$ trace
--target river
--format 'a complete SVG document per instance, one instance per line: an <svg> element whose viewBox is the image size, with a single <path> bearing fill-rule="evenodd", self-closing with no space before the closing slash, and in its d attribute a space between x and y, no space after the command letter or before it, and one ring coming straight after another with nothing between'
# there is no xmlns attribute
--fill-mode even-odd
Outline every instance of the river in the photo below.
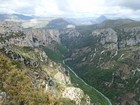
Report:
<svg viewBox="0 0 140 105"><path fill-rule="evenodd" d="M91 87L92 88L98 93L101 95L108 101L109 105L112 105L111 101L103 94L95 88L86 83L83 79L78 76L70 67L65 64L65 61L63 59L63 64L67 66L68 69L78 78L86 85Z"/></svg>

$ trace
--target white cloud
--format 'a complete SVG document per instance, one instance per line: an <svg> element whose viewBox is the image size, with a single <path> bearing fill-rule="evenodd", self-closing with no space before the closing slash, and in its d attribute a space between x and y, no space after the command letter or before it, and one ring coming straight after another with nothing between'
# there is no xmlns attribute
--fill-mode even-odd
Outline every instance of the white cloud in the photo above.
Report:
<svg viewBox="0 0 140 105"><path fill-rule="evenodd" d="M62 16L97 16L107 14L105 15L112 14L113 14L117 16L128 17L130 17L135 18L135 17L139 18L140 12L140 4L139 0L0 0L0 12L17 13L33 15L40 16L57 16L55 15Z"/></svg>

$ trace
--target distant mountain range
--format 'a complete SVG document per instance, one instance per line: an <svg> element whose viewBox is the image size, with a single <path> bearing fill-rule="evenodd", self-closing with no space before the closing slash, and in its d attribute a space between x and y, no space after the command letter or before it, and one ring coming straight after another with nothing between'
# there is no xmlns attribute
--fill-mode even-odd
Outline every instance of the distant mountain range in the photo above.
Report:
<svg viewBox="0 0 140 105"><path fill-rule="evenodd" d="M136 21L129 19L119 19L113 20L109 19L107 20L106 20L101 23L97 25L97 28L107 28L114 27L126 24L131 23Z"/></svg>
<svg viewBox="0 0 140 105"><path fill-rule="evenodd" d="M74 18L61 18L63 19L69 23L77 25L84 25L97 24L102 22L108 19L108 18L103 15L97 18L92 17L88 17ZM0 20L29 20L34 19L39 17L37 17L24 15L22 14L0 14ZM58 20L60 19L59 17ZM41 19L40 17L39 19ZM42 19L44 19L43 17Z"/></svg>
<svg viewBox="0 0 140 105"><path fill-rule="evenodd" d="M67 25L72 24L66 20L62 18L58 18L56 19L51 20L47 25L46 28L58 28L56 29L60 28L58 29L63 28L67 27Z"/></svg>
<svg viewBox="0 0 140 105"><path fill-rule="evenodd" d="M103 15L97 18L91 17L77 18L68 18L66 19L67 21L72 23L76 25L85 25L98 24L108 19L108 18Z"/></svg>
<svg viewBox="0 0 140 105"><path fill-rule="evenodd" d="M0 20L12 19L19 20L29 20L34 18L32 16L28 16L20 14L0 14Z"/></svg>

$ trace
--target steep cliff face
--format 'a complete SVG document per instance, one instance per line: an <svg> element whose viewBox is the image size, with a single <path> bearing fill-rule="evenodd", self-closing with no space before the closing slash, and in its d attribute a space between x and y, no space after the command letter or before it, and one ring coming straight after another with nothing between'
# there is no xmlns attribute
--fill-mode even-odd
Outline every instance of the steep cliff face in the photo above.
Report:
<svg viewBox="0 0 140 105"><path fill-rule="evenodd" d="M70 50L66 57L65 61L75 70L75 72L87 82L91 85L94 86L105 94L111 99L113 104L116 105L120 104L121 105L139 105L140 103L139 91L140 93L139 85L140 87L139 78L140 74L139 70L140 66L139 61L139 51L140 45L139 47L140 41L140 29L139 25L134 25L137 23L129 23L129 24L117 26L114 25L113 28L101 28L103 29L98 28L94 29L91 33L86 36L88 37L79 37L77 38L75 35L75 39L79 39L81 40L72 40L68 38L63 42L66 46L68 42L71 42L71 46L75 46L73 47L67 46Z"/></svg>
<svg viewBox="0 0 140 105"><path fill-rule="evenodd" d="M10 33L11 31L14 32L21 31L22 30L21 23L20 22L6 21L0 21L0 31L2 34L6 33Z"/></svg>
<svg viewBox="0 0 140 105"><path fill-rule="evenodd" d="M55 45L60 43L60 41L59 34L60 36L59 30L55 29L35 29L26 31L25 30L26 38L27 39L32 43L32 45L37 47L41 45L44 46L46 46L53 49L55 46Z"/></svg>
<svg viewBox="0 0 140 105"><path fill-rule="evenodd" d="M38 29L23 29L20 23L16 22L11 22L7 21L5 22L1 22L0 29L0 47L2 48L4 46L10 45L12 44L20 46L28 46L33 47L46 46L52 49L55 49L56 45L60 44L60 40L59 35L60 35L59 30L55 29L40 29L42 28Z"/></svg>
<svg viewBox="0 0 140 105"><path fill-rule="evenodd" d="M72 48L77 47L81 45L84 45L84 43L82 43L83 40L84 42L86 38L78 31L76 30L78 29L73 28L70 28L66 29L60 30L60 36L61 42L65 44L69 49ZM80 41L81 43L79 44Z"/></svg>
<svg viewBox="0 0 140 105"><path fill-rule="evenodd" d="M131 46L138 45L140 42L140 27L128 27L120 29L117 30L116 28L117 33L118 31L119 43L119 47L122 48L127 46Z"/></svg>
<svg viewBox="0 0 140 105"><path fill-rule="evenodd" d="M97 39L97 45L98 43L101 44L102 47L106 49L111 50L116 49L117 51L118 44L117 40L118 41L117 31L116 33L113 29L109 28L108 29L104 29L98 30L98 29L92 32L93 37Z"/></svg>

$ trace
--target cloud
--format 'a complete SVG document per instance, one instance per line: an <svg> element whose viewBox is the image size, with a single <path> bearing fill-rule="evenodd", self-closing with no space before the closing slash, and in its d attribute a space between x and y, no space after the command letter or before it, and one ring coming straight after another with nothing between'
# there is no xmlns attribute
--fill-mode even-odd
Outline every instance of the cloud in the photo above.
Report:
<svg viewBox="0 0 140 105"><path fill-rule="evenodd" d="M70 0L54 0L54 2L57 6L60 11L67 12L71 12L71 7L69 1Z"/></svg>
<svg viewBox="0 0 140 105"><path fill-rule="evenodd" d="M29 0L0 0L0 12L11 13L15 13L20 11L21 9L30 7L32 5L27 1ZM23 11L22 10L22 12L23 12ZM26 12L27 12L27 11L26 10Z"/></svg>
<svg viewBox="0 0 140 105"><path fill-rule="evenodd" d="M67 17L74 16L92 16L96 17L100 15L117 16L119 17L138 18L140 17L140 4L139 0L0 0L0 13L18 13L30 15L42 16L69 16ZM114 15L111 15L112 13ZM110 15L108 15L109 13Z"/></svg>
<svg viewBox="0 0 140 105"><path fill-rule="evenodd" d="M138 0L129 0L131 1L125 0L124 3L123 1L121 5L134 10L140 10L140 1Z"/></svg>
<svg viewBox="0 0 140 105"><path fill-rule="evenodd" d="M111 1L113 5L117 5L121 7L125 7L133 10L140 10L140 1L138 0L113 0Z"/></svg>

